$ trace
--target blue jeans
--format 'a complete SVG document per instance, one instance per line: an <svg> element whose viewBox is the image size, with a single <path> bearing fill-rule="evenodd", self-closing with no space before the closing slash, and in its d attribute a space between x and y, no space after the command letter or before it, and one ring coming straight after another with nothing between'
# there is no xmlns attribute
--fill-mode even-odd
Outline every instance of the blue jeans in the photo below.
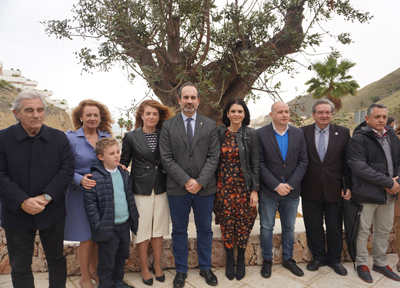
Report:
<svg viewBox="0 0 400 288"><path fill-rule="evenodd" d="M291 199L284 196L280 196L275 198L270 197L264 192L259 192L259 207L261 230L261 246L263 259L273 259L273 255L272 251L273 247L273 231L275 223L276 209L280 213L280 217L282 229L282 253L283 261L286 261L292 258L293 254L294 232L294 228L297 214L297 210L299 202L299 198Z"/></svg>
<svg viewBox="0 0 400 288"><path fill-rule="evenodd" d="M187 233L190 211L193 206L193 209L197 234L197 250L200 270L207 270L211 269L211 262L212 242L213 234L211 226L214 199L215 195L203 196L196 194L187 193L185 196L172 196L168 195L168 199L172 224L172 242L173 252L175 259L176 271L182 273L187 273L188 267L188 233Z"/></svg>

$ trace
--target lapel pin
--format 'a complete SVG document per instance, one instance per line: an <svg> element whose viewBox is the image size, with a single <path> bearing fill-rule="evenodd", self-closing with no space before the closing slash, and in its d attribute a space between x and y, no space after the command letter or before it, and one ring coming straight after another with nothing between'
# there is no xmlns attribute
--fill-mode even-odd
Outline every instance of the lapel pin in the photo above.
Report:
<svg viewBox="0 0 400 288"><path fill-rule="evenodd" d="M338 135L338 132L335 132L335 135Z"/></svg>
<svg viewBox="0 0 400 288"><path fill-rule="evenodd" d="M200 122L200 125L202 125L202 122Z"/></svg>

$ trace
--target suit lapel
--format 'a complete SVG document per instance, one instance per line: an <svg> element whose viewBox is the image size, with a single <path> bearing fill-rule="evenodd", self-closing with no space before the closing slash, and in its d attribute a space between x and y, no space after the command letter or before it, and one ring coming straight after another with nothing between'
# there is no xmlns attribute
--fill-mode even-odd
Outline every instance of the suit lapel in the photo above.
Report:
<svg viewBox="0 0 400 288"><path fill-rule="evenodd" d="M155 164L156 160L154 154L151 150L149 145L148 145L146 137L145 137L141 127L137 130L138 137L138 141L143 151L148 155L149 155L150 159L152 159ZM157 142L158 140L158 132L157 134Z"/></svg>
<svg viewBox="0 0 400 288"><path fill-rule="evenodd" d="M267 134L270 141L275 149L277 153L283 161L283 158L277 141L274 129L273 128L271 123L268 127L267 125L268 132Z"/></svg>
<svg viewBox="0 0 400 288"><path fill-rule="evenodd" d="M194 146L195 146L201 132L203 125L203 117L201 115L197 114L195 126L194 137L192 144L192 150Z"/></svg>
<svg viewBox="0 0 400 288"><path fill-rule="evenodd" d="M176 123L175 123L177 127L179 132L180 132L182 138L188 149L189 151L190 149L190 148L186 131L184 122L183 121L182 115L180 112L176 117ZM192 144L192 148L194 143L194 141ZM195 134L196 136L196 132L195 130Z"/></svg>
<svg viewBox="0 0 400 288"><path fill-rule="evenodd" d="M317 159L321 162L315 143L315 124L309 125L306 129L305 133L304 133L308 143L309 143L310 149L315 159Z"/></svg>
<svg viewBox="0 0 400 288"><path fill-rule="evenodd" d="M338 133L336 130L336 126L331 124L330 123L329 132L329 140L327 150L324 158L324 162L328 159L334 149L334 146L335 148L338 137Z"/></svg>

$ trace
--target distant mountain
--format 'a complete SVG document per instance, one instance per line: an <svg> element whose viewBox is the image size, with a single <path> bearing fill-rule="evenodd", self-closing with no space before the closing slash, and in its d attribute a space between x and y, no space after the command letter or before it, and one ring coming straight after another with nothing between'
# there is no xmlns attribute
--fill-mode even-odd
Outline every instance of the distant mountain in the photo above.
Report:
<svg viewBox="0 0 400 288"><path fill-rule="evenodd" d="M380 103L388 106L389 111L389 115L398 118L400 117L400 68L385 76L381 79L370 84L364 87L357 92L356 96L347 95L342 98L343 108L337 114L345 113L354 115L354 111L363 110L367 109L368 106L373 103ZM309 94L298 99L294 99L287 103L290 105L297 103L304 105L305 110L304 112L298 109L296 111L299 116L311 116L311 109L312 105L315 100L310 93Z"/></svg>

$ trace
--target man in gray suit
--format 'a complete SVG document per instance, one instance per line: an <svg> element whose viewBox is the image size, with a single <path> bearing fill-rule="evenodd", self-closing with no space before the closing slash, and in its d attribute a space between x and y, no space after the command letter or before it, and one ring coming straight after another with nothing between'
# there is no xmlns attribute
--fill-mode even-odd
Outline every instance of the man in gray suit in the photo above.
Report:
<svg viewBox="0 0 400 288"><path fill-rule="evenodd" d="M288 105L282 102L277 102L272 105L271 110L272 123L257 130L260 147L260 180L259 207L261 230L261 241L262 255L264 260L261 272L261 274L265 279L271 277L272 255L273 257L272 248L273 229L275 224L275 218L277 207L280 215L282 230L282 249L283 267L288 269L297 276L304 276L303 272L292 258L293 254L294 230L300 193L301 181L306 171L308 161L306 144L303 132L301 129L288 125L290 118L290 113Z"/></svg>
<svg viewBox="0 0 400 288"><path fill-rule="evenodd" d="M214 198L216 191L216 182L215 173L218 164L220 147L215 122L210 119L196 113L200 101L199 92L193 83L187 82L180 88L178 101L181 107L181 113L164 122L160 137L160 151L162 164L167 172L167 191L172 223L172 233L173 251L177 273L173 282L174 288L184 287L188 268L188 236L187 231L190 211L193 206L197 234L197 250L201 276L205 278L207 284L214 286L218 284L217 278L211 270L211 258L213 233L211 227Z"/></svg>

